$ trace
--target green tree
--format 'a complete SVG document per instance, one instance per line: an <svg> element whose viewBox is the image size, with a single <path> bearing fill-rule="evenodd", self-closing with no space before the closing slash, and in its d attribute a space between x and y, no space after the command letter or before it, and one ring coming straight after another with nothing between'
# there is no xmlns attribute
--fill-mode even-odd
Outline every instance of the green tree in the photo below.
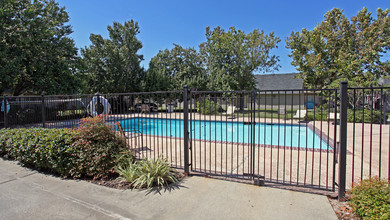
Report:
<svg viewBox="0 0 390 220"><path fill-rule="evenodd" d="M143 56L136 53L142 48L142 44L137 38L137 34L140 34L138 23L132 20L130 21L126 21L123 25L115 21L112 26L108 26L107 29L109 33L109 39L104 39L101 35L91 34L90 39L93 44L81 50L85 75L85 83L87 92L115 93L140 91L141 80L144 75L144 69L140 66L140 62L143 60Z"/></svg>
<svg viewBox="0 0 390 220"><path fill-rule="evenodd" d="M149 68L145 73L145 75L142 81L142 91L148 92L159 91L169 91L173 89L172 83L172 79L170 77L164 70L157 67L158 66L153 64L150 61Z"/></svg>
<svg viewBox="0 0 390 220"><path fill-rule="evenodd" d="M300 77L304 79L305 85L310 88L338 87L341 80L349 80L354 86L364 86L377 85L380 78L388 75L390 68L390 61L383 59L383 55L389 51L390 47L390 24L389 9L384 10L377 9L377 19L373 18L371 13L364 8L349 20L340 9L335 8L325 14L324 20L311 31L304 29L300 32L293 32L287 40L287 48L293 50L289 56L293 58L292 65L296 66Z"/></svg>
<svg viewBox="0 0 390 220"><path fill-rule="evenodd" d="M182 90L184 85L188 85L189 88L195 88L199 90L206 90L207 78L203 63L203 60L199 53L193 48L184 48L175 44L173 49L169 50L167 49L159 52L156 56L151 59L146 79L149 82L144 87L150 91L163 90ZM155 80L149 80L152 76Z"/></svg>
<svg viewBox="0 0 390 220"><path fill-rule="evenodd" d="M230 27L227 33L219 27L212 30L208 27L206 29L206 41L200 45L200 52L204 60L209 78L209 83L208 87L214 90L241 90L254 89L255 85L254 72L264 72L278 69L278 56L271 54L271 50L275 48L281 40L272 33L267 34L257 29L247 34L240 30L236 30L235 27Z"/></svg>
<svg viewBox="0 0 390 220"><path fill-rule="evenodd" d="M64 7L60 7L54 0L0 0L0 94L9 89L11 94L17 96L26 93L38 93L45 92L49 94L70 93L74 92L78 89L77 72L77 64L79 60L77 56L77 49L72 39L68 37L72 32L71 26L67 25L69 17Z"/></svg>

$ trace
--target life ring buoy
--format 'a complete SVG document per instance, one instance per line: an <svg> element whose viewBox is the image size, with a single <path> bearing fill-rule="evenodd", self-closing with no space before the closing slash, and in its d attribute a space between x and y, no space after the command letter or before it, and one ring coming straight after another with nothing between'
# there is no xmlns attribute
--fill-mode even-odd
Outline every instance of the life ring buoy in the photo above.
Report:
<svg viewBox="0 0 390 220"><path fill-rule="evenodd" d="M6 99L6 103L7 111L6 113L9 113L11 105L10 107L10 105L8 101ZM1 106L1 107L0 111L3 112L4 112L4 100L0 103L2 103Z"/></svg>
<svg viewBox="0 0 390 220"><path fill-rule="evenodd" d="M94 117L98 115L100 115L99 114L97 111L97 106L96 106L98 102L98 97L96 96L94 96L90 102L87 107L88 114ZM111 106L107 99L106 100L103 96L99 96L99 100L103 107L103 110L101 114L109 114L111 111Z"/></svg>

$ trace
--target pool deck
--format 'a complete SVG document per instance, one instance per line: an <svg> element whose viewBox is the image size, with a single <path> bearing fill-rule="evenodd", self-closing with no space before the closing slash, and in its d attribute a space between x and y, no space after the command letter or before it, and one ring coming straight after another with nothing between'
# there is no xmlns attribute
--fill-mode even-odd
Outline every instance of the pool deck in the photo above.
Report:
<svg viewBox="0 0 390 220"><path fill-rule="evenodd" d="M267 176L272 179L277 179L281 182L299 184L324 186L329 189L333 188L333 178L337 183L338 177L337 165L333 173L333 161L339 156L332 150L314 151L303 148L265 147L260 145L255 147L255 173ZM355 123L348 123L347 160L347 188L351 188L352 178L356 181L362 177L375 176L387 177L390 157L389 144L389 125L369 124ZM197 141L193 139L192 170L212 174L233 175L249 172L249 151L235 143L225 143ZM144 142L150 149L139 153L151 157L162 154L178 167L183 167L183 152L180 146L184 145L183 140L170 137L156 137L152 135L144 135ZM302 121L294 119L285 120L281 118L256 118L257 123L301 124L313 128L319 136L330 143L335 139L335 124L324 121ZM225 115L213 116L192 113L189 119L198 120L225 121L250 121L249 117L242 117L230 119ZM148 113L129 115L120 118L139 117L169 119L184 119L183 113ZM337 124L336 131L338 136L339 128ZM371 156L371 164L369 159Z"/></svg>

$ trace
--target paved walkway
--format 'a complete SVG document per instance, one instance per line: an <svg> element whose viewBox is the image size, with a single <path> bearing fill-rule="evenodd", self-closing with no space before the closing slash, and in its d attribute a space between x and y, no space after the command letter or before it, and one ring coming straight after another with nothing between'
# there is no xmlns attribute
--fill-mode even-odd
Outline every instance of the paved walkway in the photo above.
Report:
<svg viewBox="0 0 390 220"><path fill-rule="evenodd" d="M169 191L119 190L105 187L82 181L66 180L46 175L21 167L15 162L0 159L0 219L301 219L338 219L325 196L257 186L200 177L188 177L175 188Z"/></svg>

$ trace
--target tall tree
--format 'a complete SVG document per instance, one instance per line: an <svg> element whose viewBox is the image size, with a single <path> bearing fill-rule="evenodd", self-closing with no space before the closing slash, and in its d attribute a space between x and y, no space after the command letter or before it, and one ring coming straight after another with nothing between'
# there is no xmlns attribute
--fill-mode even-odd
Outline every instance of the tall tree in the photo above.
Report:
<svg viewBox="0 0 390 220"><path fill-rule="evenodd" d="M160 51L156 56L151 59L146 79L149 80L149 86L145 87L152 91L157 90L178 90L182 89L185 84L191 89L195 89L202 90L206 89L206 73L203 64L202 58L198 52L193 48L184 48L175 44L173 49L169 50ZM148 79L153 76L156 79L153 81Z"/></svg>
<svg viewBox="0 0 390 220"><path fill-rule="evenodd" d="M145 72L139 63L143 60L143 56L136 53L142 48L142 44L137 38L137 34L140 34L138 23L132 20L121 24L115 21L112 26L108 26L107 29L109 33L109 39L104 39L101 35L91 34L90 38L92 45L81 50L84 63L87 92L100 92L104 93L123 92L130 92L139 91L141 80Z"/></svg>
<svg viewBox="0 0 390 220"><path fill-rule="evenodd" d="M390 24L389 9L384 10L377 9L377 19L373 18L371 13L364 8L355 16L350 19L346 18L342 10L335 8L325 14L324 20L311 31L304 29L300 32L293 32L287 40L287 47L292 50L290 57L293 58L292 65L296 66L301 78L303 78L306 86L310 88L338 87L339 81L344 80L348 80L356 86L368 86L378 84L380 78L388 75L390 68L390 61L383 59L383 55L389 51L390 47Z"/></svg>
<svg viewBox="0 0 390 220"><path fill-rule="evenodd" d="M275 48L281 40L272 33L268 34L256 29L248 34L231 26L227 32L218 27L211 31L208 26L206 29L206 41L200 45L200 52L204 59L209 77L209 88L216 90L239 90L254 89L255 85L254 72L270 71L278 69L278 56L271 54L271 50Z"/></svg>
<svg viewBox="0 0 390 220"><path fill-rule="evenodd" d="M78 86L76 78L76 69L78 60L77 51L74 42L69 36L72 32L71 26L67 25L69 17L64 7L60 7L54 0L0 0L0 94L8 89L12 95L20 95L24 93L38 93L45 92L49 94L68 93L75 92Z"/></svg>

